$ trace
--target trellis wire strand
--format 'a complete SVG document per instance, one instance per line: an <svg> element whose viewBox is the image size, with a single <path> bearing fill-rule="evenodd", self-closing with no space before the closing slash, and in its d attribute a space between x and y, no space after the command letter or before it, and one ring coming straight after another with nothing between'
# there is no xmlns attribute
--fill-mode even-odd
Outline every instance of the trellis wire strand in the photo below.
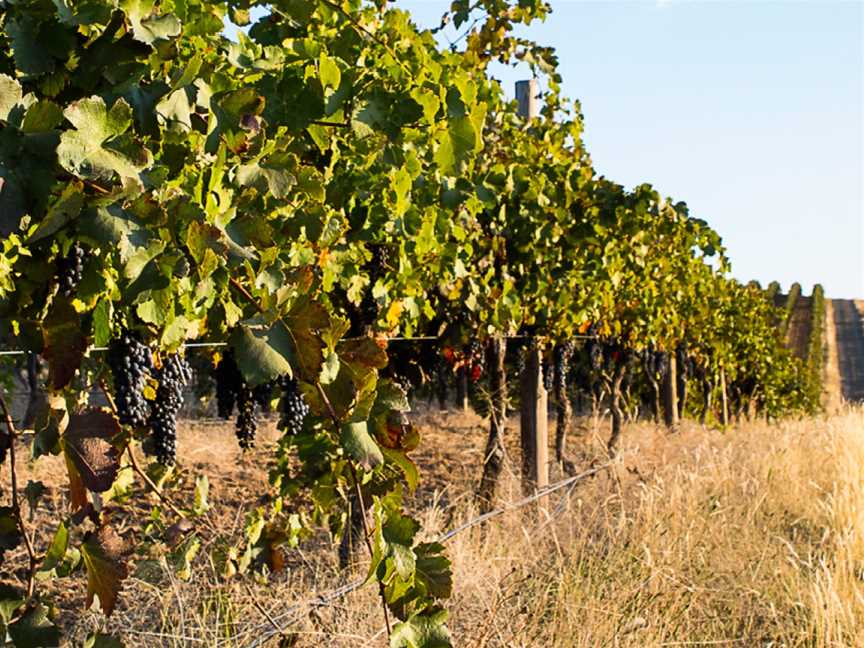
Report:
<svg viewBox="0 0 864 648"><path fill-rule="evenodd" d="M472 519L439 536L434 542L444 543L467 530L480 525L507 512L519 509L609 468L619 462L625 455L620 455L616 459L545 487L530 495ZM257 638L247 645L251 648L260 646L273 637L284 632L288 625L298 617L301 611L308 607L322 607L360 588L368 580L364 578L356 580L292 606L282 613L272 616L274 622L280 623L281 627L275 628L270 624L246 630L240 636L246 636L252 633L258 634ZM563 509L560 505L555 512L556 516Z"/></svg>
<svg viewBox="0 0 864 648"><path fill-rule="evenodd" d="M445 341L444 339L434 336L396 336L392 337L382 336L372 336L372 339L386 341ZM203 342L199 343L187 343L180 346L185 349L204 348L217 348L229 346L227 342ZM10 356L25 355L32 352L26 350L18 349L6 349L0 351L0 356ZM493 336L513 340L531 339L536 336L522 335L507 335L503 336ZM584 335L578 334L569 336L568 339L597 339L599 336ZM86 352L103 352L107 351L108 347L102 346L97 346L88 348ZM361 339L359 338L348 338L351 339Z"/></svg>

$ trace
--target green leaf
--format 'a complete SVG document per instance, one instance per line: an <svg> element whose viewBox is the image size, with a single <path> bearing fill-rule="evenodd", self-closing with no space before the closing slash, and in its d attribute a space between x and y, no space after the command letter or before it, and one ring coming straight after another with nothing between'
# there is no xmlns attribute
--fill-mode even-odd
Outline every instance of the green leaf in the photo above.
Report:
<svg viewBox="0 0 864 648"><path fill-rule="evenodd" d="M84 203L83 185L78 182L70 182L64 188L61 194L50 206L36 230L28 239L28 243L33 243L46 238L52 236L80 214Z"/></svg>
<svg viewBox="0 0 864 648"><path fill-rule="evenodd" d="M49 573L55 569L64 559L68 546L68 531L64 523L61 522L46 553L39 571L43 573Z"/></svg>
<svg viewBox="0 0 864 648"><path fill-rule="evenodd" d="M61 394L50 393L45 396L44 400L40 399L34 423L34 438L32 448L32 455L34 459L47 454L56 454L60 453L59 440L60 436L67 427L69 418L65 400Z"/></svg>
<svg viewBox="0 0 864 648"><path fill-rule="evenodd" d="M192 563L200 548L201 544L200 539L193 535L183 540L168 557L169 562L174 568L176 574L181 580L188 581L192 576Z"/></svg>
<svg viewBox="0 0 864 648"><path fill-rule="evenodd" d="M438 599L448 598L452 595L453 579L450 560L443 553L445 548L439 543L425 543L417 546L414 550L417 557L416 562L416 568L415 583L417 587L422 587L424 594Z"/></svg>
<svg viewBox="0 0 864 648"><path fill-rule="evenodd" d="M160 118L160 123L164 125L168 130L183 132L189 131L192 127L191 116L193 108L190 104L189 98L184 88L181 88L163 97L156 106L156 113Z"/></svg>
<svg viewBox="0 0 864 648"><path fill-rule="evenodd" d="M335 381L339 373L340 365L339 355L334 352L329 354L322 367L319 379L319 382L323 385L328 385Z"/></svg>
<svg viewBox="0 0 864 648"><path fill-rule="evenodd" d="M268 326L257 320L249 320L234 329L229 338L229 342L235 353L238 365L245 378L251 385L256 386L273 380L282 375L293 375L292 361L296 356L291 336L286 326L281 321Z"/></svg>
<svg viewBox="0 0 864 648"><path fill-rule="evenodd" d="M105 299L100 299L93 311L93 322L94 344L97 346L106 346L111 339L112 335L111 330L111 312L112 308L110 300Z"/></svg>
<svg viewBox="0 0 864 648"><path fill-rule="evenodd" d="M290 189L297 184L295 177L285 167L275 166L270 166L271 162L265 163L256 163L240 166L237 171L237 182L242 186L255 186L261 189L266 189L275 198L280 200L288 197Z"/></svg>
<svg viewBox="0 0 864 648"><path fill-rule="evenodd" d="M47 491L47 489L42 481L37 481L29 480L23 492L26 500L31 511L35 511L39 501Z"/></svg>
<svg viewBox="0 0 864 648"><path fill-rule="evenodd" d="M87 575L87 604L88 608L93 604L94 596L98 595L101 608L107 617L114 609L121 584L128 574L125 558L125 548L123 540L114 530L107 526L102 526L94 533L90 534L81 547L81 552Z"/></svg>
<svg viewBox="0 0 864 648"><path fill-rule="evenodd" d="M0 583L0 629L4 624L8 624L16 612L26 601L26 596L25 592L5 583Z"/></svg>
<svg viewBox="0 0 864 648"><path fill-rule="evenodd" d="M196 478L196 484L194 492L194 499L193 512L197 515L202 515L208 511L210 507L209 506L208 496L209 492L209 481L206 475L203 475Z"/></svg>
<svg viewBox="0 0 864 648"><path fill-rule="evenodd" d="M342 427L341 434L341 444L349 454L367 470L371 470L383 464L384 458L378 445L370 435L365 421L345 423Z"/></svg>
<svg viewBox="0 0 864 648"><path fill-rule="evenodd" d="M390 648L452 648L450 633L445 624L448 617L446 610L438 609L432 609L413 614L404 622L397 624L393 629L390 639Z"/></svg>
<svg viewBox="0 0 864 648"><path fill-rule="evenodd" d="M412 492L416 490L419 482L419 471L416 465L407 455L403 450L393 449L382 446L379 447L387 461L393 463L399 467L402 471L409 489Z"/></svg>
<svg viewBox="0 0 864 648"><path fill-rule="evenodd" d="M14 623L8 626L7 630L16 648L55 648L60 646L60 631L51 621L49 617L49 609L41 604L38 604Z"/></svg>
<svg viewBox="0 0 864 648"><path fill-rule="evenodd" d="M10 17L4 26L10 40L16 68L26 77L37 77L54 71L55 63L50 51L46 46L45 39L57 36L59 41L68 36L68 32L61 29L59 24L55 22L41 22L33 14L29 15L25 12L18 13L24 13L24 17L14 18Z"/></svg>
<svg viewBox="0 0 864 648"><path fill-rule="evenodd" d="M148 150L137 145L128 138L121 138L132 123L132 111L125 99L118 99L108 111L102 97L96 96L75 101L64 110L64 116L76 129L63 132L57 152L58 160L63 168L81 178L110 181L116 173L121 179L137 179L140 172L152 165L152 156Z"/></svg>
<svg viewBox="0 0 864 648"><path fill-rule="evenodd" d="M21 130L26 133L39 133L52 130L58 126L63 120L63 114L59 106L55 103L49 100L40 100L28 106L22 123Z"/></svg>
<svg viewBox="0 0 864 648"><path fill-rule="evenodd" d="M180 20L171 13L161 14L154 10L155 0L122 0L119 4L121 9L125 12L132 26L132 32L135 39L147 44L152 44L159 40L169 39L179 35L181 30Z"/></svg>
<svg viewBox="0 0 864 648"><path fill-rule="evenodd" d="M436 124L435 118L440 108L440 101L436 95L431 91L418 89L412 92L412 97L423 109L424 117L429 124Z"/></svg>
<svg viewBox="0 0 864 648"><path fill-rule="evenodd" d="M469 153L474 152L478 146L478 136L470 117L458 117L450 119L447 129L440 131L436 137L438 146L435 156L435 160L443 173L453 175L457 171L460 164L467 159Z"/></svg>
<svg viewBox="0 0 864 648"><path fill-rule="evenodd" d="M341 82L341 72L336 61L323 52L319 60L319 72L321 84L326 89L337 90Z"/></svg>

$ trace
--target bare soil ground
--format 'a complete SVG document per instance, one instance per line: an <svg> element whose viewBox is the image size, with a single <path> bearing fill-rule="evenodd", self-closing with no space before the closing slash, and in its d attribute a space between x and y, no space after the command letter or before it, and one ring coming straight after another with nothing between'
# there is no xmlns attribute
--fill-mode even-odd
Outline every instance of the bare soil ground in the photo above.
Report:
<svg viewBox="0 0 864 648"><path fill-rule="evenodd" d="M854 300L832 300L833 308L839 369L843 398L850 402L859 402L864 401L864 320L862 316L863 309Z"/></svg>

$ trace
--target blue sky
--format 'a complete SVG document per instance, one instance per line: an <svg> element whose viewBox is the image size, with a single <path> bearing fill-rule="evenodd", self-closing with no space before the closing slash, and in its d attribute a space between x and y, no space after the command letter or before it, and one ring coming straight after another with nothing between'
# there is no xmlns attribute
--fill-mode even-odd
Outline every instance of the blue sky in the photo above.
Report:
<svg viewBox="0 0 864 648"><path fill-rule="evenodd" d="M784 288L799 280L806 294L819 281L831 296L864 298L864 2L683 2L672 0L637 2L584 2L552 0L553 15L522 33L558 50L566 95L581 101L586 124L585 139L598 172L629 187L647 181L664 193L687 202L693 215L705 219L722 235L732 260L733 274L743 280L780 281ZM410 11L421 26L436 26L450 0L398 0L395 4ZM497 67L494 72L511 94L514 80L527 77L526 70Z"/></svg>

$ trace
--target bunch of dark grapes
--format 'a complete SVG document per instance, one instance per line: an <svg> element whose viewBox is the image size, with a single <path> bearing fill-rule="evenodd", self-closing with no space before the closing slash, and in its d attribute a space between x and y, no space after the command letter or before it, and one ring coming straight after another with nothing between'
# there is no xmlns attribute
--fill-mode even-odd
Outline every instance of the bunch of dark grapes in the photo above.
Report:
<svg viewBox="0 0 864 648"><path fill-rule="evenodd" d="M285 376L282 380L282 394L280 399L279 408L281 416L278 427L294 437L302 431L305 419L310 410L295 378Z"/></svg>
<svg viewBox="0 0 864 648"><path fill-rule="evenodd" d="M276 385L275 381L264 383L253 388L253 398L256 404L260 407L262 412L267 413L271 412L272 406L273 392Z"/></svg>
<svg viewBox="0 0 864 648"><path fill-rule="evenodd" d="M554 366L553 362L544 362L542 367L543 371L544 388L545 388L547 392L551 392L553 390L555 373Z"/></svg>
<svg viewBox="0 0 864 648"><path fill-rule="evenodd" d="M151 448L159 463L169 466L176 462L176 417L183 403L183 390L192 378L192 372L189 363L180 354L172 354L166 358L157 374L158 386L155 399L152 404L149 420L151 431Z"/></svg>
<svg viewBox="0 0 864 648"><path fill-rule="evenodd" d="M74 242L67 255L58 259L57 264L57 278L61 294L67 297L72 297L75 293L83 275L84 264L87 254L85 250L78 241Z"/></svg>
<svg viewBox="0 0 864 648"><path fill-rule="evenodd" d="M149 414L149 408L143 394L143 389L148 375L153 369L153 361L150 349L126 330L119 338L111 341L108 346L107 361L112 374L114 389L114 398L120 423L137 427L145 425Z"/></svg>
<svg viewBox="0 0 864 648"><path fill-rule="evenodd" d="M370 275L376 279L380 278L391 265L390 251L387 245L381 244L376 244L371 246L372 252L372 258L370 264Z"/></svg>
<svg viewBox="0 0 864 648"><path fill-rule="evenodd" d="M238 413L235 425L235 433L241 449L247 450L254 446L255 439L257 428L256 405L253 390L247 386L244 382L236 394L236 402Z"/></svg>
<svg viewBox="0 0 864 648"><path fill-rule="evenodd" d="M556 345L554 352L554 362L556 369L556 373L555 378L557 383L555 387L563 393L566 389L567 378L570 371L570 362L575 350L575 344L573 340L568 340L563 343Z"/></svg>
<svg viewBox="0 0 864 648"><path fill-rule="evenodd" d="M245 450L253 447L257 428L256 401L264 399L266 394L272 394L272 384L268 384L264 389L253 389L247 384L239 368L233 355L229 349L221 358L215 369L217 405L217 410L220 417L224 419L230 419L236 407L237 413L235 424L235 431L240 447Z"/></svg>
<svg viewBox="0 0 864 648"><path fill-rule="evenodd" d="M521 347L518 352L516 367L516 375L520 378L525 371L527 366L527 357L530 350L526 347Z"/></svg>
<svg viewBox="0 0 864 648"><path fill-rule="evenodd" d="M372 327L378 316L378 305L373 295L373 290L375 285L379 278L383 277L386 271L390 266L390 257L389 248L383 244L374 244L370 246L372 257L366 266L370 282L368 288L363 297L359 307L361 319L366 327Z"/></svg>
<svg viewBox="0 0 864 648"><path fill-rule="evenodd" d="M227 350L215 367L217 411L220 418L227 420L233 415L238 393L244 383L242 375L231 352Z"/></svg>
<svg viewBox="0 0 864 648"><path fill-rule="evenodd" d="M601 343L592 340L588 346L590 366L592 370L599 371L602 369L604 362L604 351L603 346Z"/></svg>
<svg viewBox="0 0 864 648"><path fill-rule="evenodd" d="M404 393L407 397L412 392L413 386L411 382L408 378L403 375L398 373L394 373L391 378L392 382L400 388Z"/></svg>

